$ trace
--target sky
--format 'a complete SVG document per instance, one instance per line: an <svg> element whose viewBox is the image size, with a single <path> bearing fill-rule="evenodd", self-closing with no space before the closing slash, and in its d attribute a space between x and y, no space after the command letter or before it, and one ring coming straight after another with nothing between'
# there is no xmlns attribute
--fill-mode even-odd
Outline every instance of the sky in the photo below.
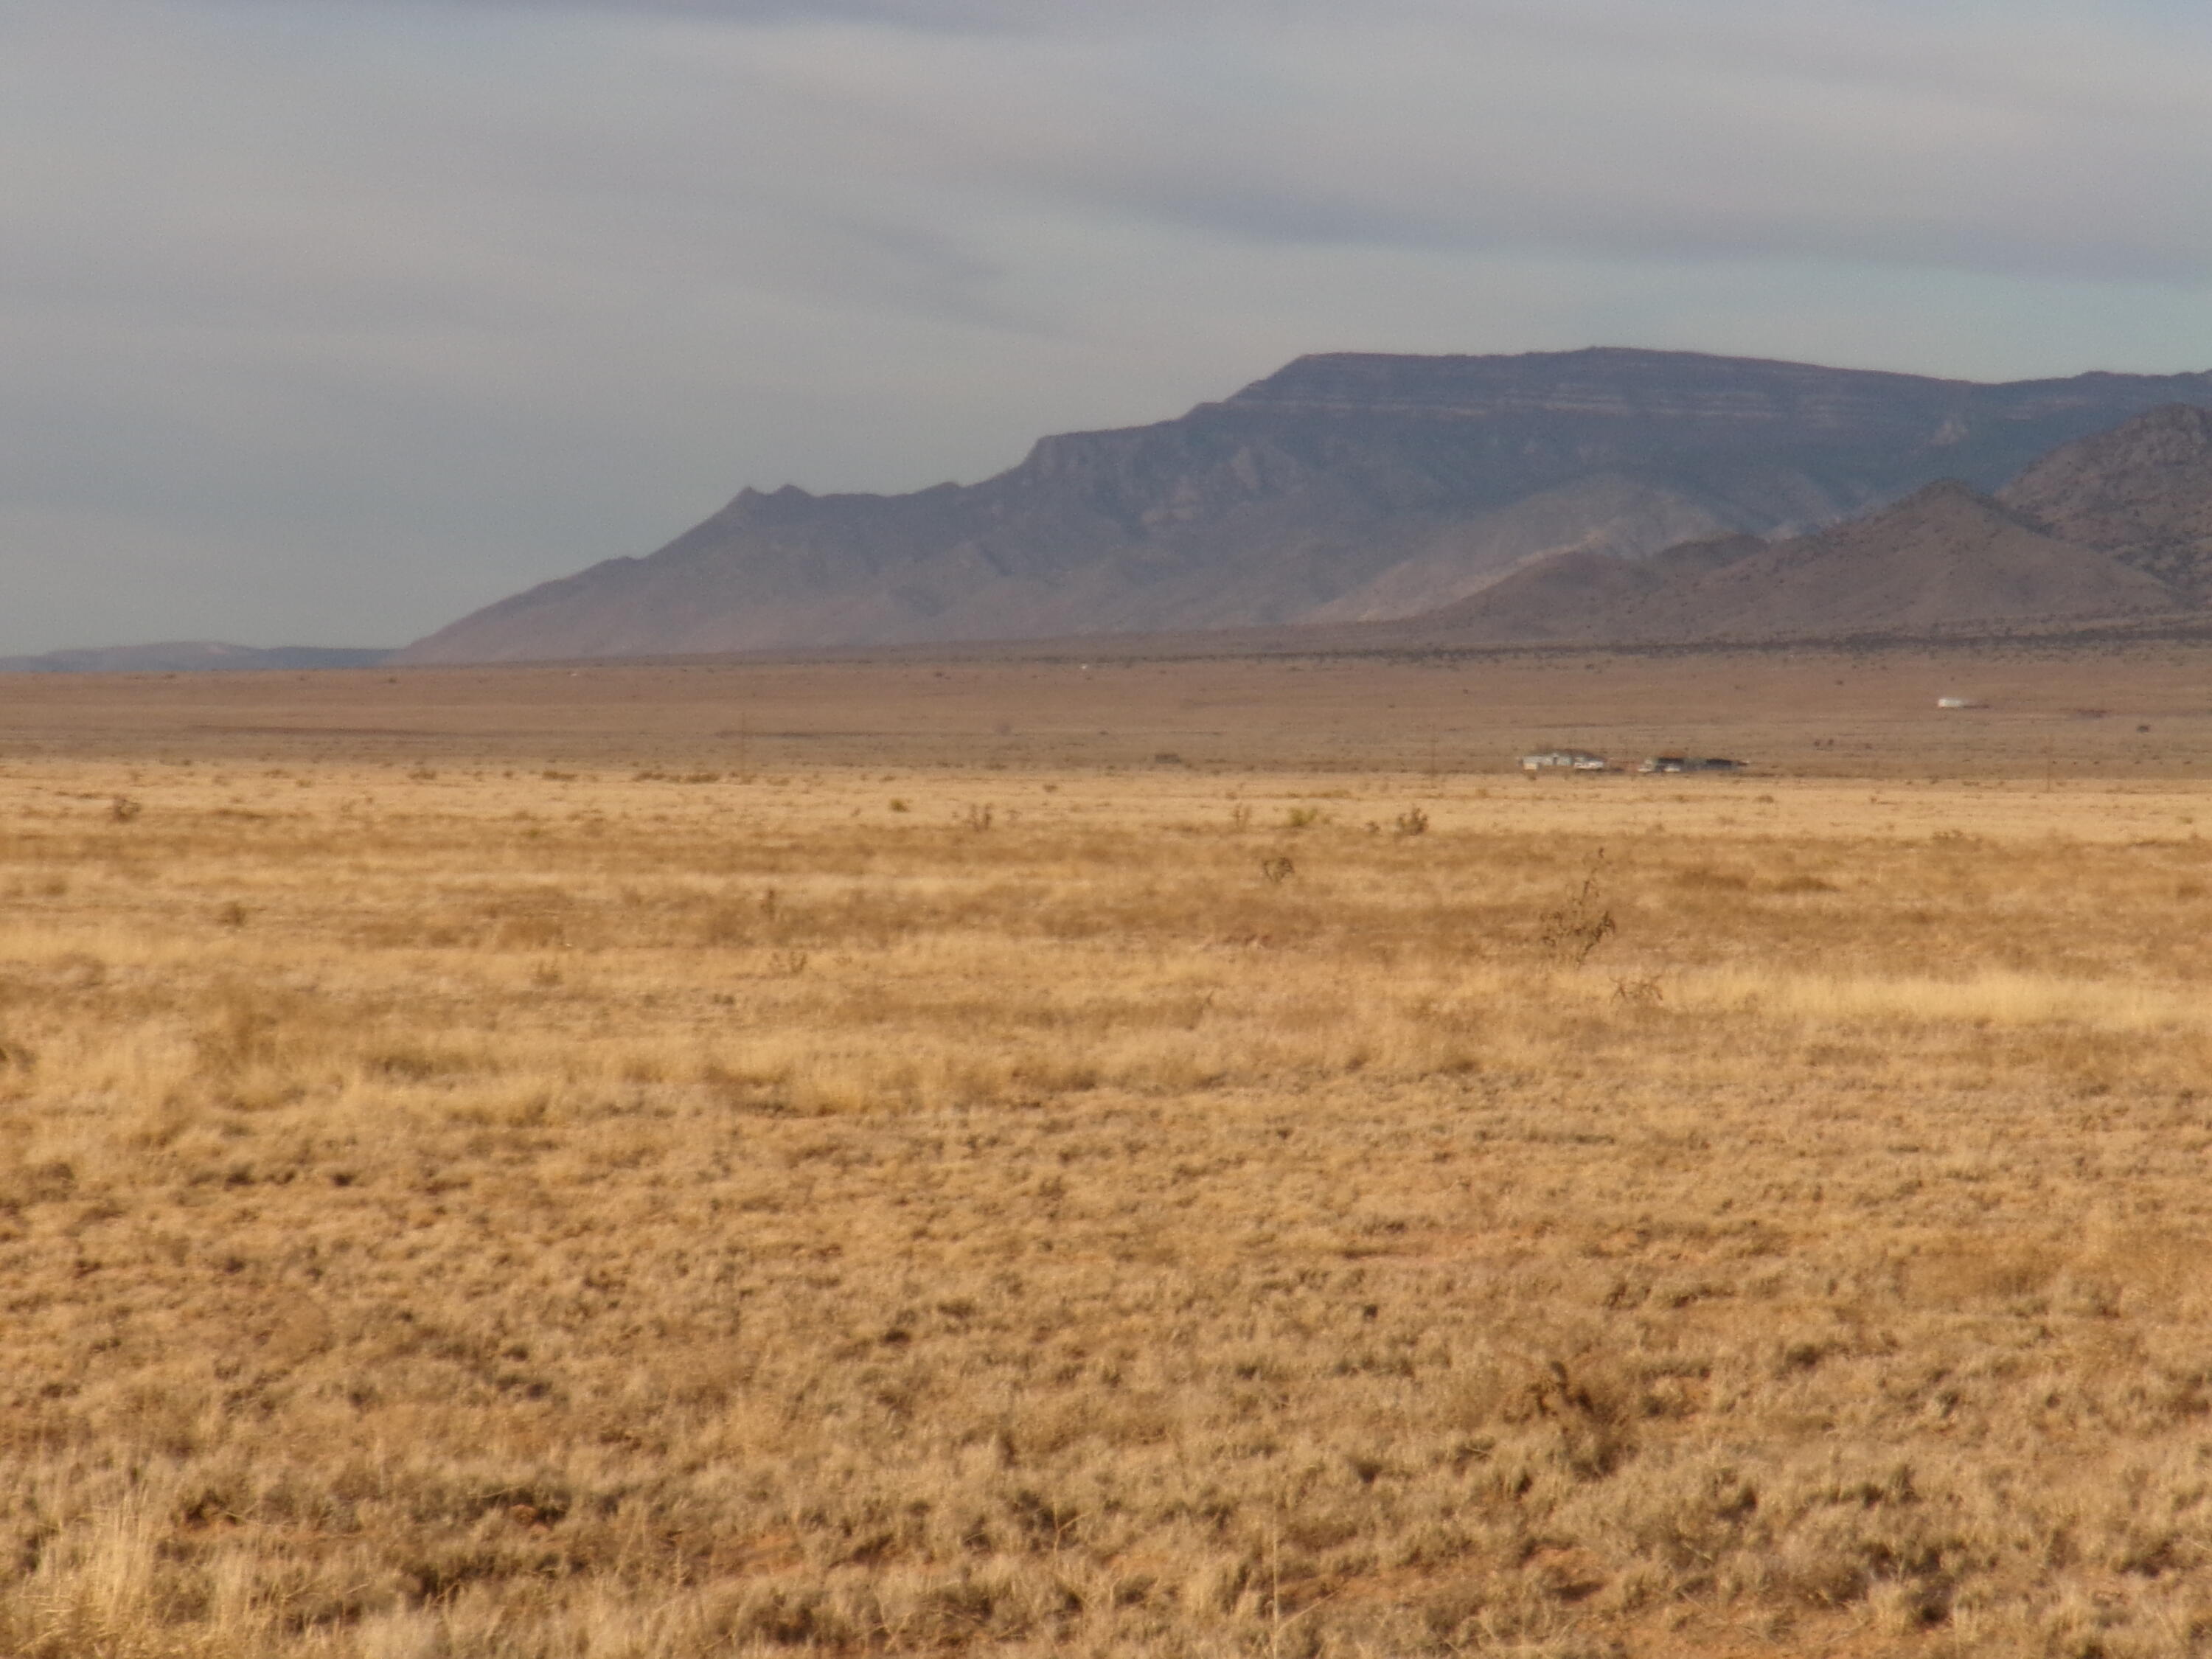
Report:
<svg viewBox="0 0 2212 1659"><path fill-rule="evenodd" d="M1512 352L1607 344L1689 349L1985 379L2212 368L2212 9L2199 0L0 0L0 653L156 640L392 646L533 583L663 544L746 486L896 491L1003 471L1040 434L1168 418L1312 351Z"/></svg>

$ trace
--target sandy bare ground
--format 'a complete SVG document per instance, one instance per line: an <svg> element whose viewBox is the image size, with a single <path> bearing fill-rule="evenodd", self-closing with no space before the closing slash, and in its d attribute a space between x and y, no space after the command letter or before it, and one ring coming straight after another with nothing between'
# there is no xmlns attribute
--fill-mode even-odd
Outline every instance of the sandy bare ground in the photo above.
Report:
<svg viewBox="0 0 2212 1659"><path fill-rule="evenodd" d="M420 760L472 756L543 764L681 765L750 772L797 765L1143 766L1165 753L1204 767L1497 773L1527 750L1560 743L1632 757L1671 750L1746 756L1772 774L1796 776L2083 777L2112 780L2200 775L2212 761L2212 644L2152 644L2122 649L2018 642L1983 647L1618 654L1566 652L1450 658L1076 658L564 666L237 675L10 676L0 680L0 744L18 753ZM1938 711L1942 696L1965 696L1985 708Z"/></svg>

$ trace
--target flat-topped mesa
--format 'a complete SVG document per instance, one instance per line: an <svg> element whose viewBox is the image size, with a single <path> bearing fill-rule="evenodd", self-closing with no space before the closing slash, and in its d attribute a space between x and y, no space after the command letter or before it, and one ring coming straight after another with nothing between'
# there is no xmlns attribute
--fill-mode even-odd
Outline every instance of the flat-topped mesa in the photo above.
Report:
<svg viewBox="0 0 2212 1659"><path fill-rule="evenodd" d="M1594 348L1574 351L1498 356L1428 356L1367 353L1322 354L1303 357L1212 407L1241 411L1480 419L1547 415L1627 421L1661 420L1687 429L1789 428L1818 438L1915 436L1933 448L1961 445L1989 424L2061 422L2084 410L2143 407L2165 397L2212 401L2212 372L2160 377L2097 372L2064 379L1988 384L1875 370L1840 369L1785 362L1624 348Z"/></svg>
<svg viewBox="0 0 2212 1659"><path fill-rule="evenodd" d="M1578 351L1498 356L1423 356L1348 353L1308 356L1234 395L1224 406L1239 410L1489 417L1528 412L1730 422L1793 422L1844 427L1860 421L1887 427L1902 419L1923 422L1967 408L1974 385L1880 371L1842 370L1778 362L1619 348L1595 348Z"/></svg>
<svg viewBox="0 0 2212 1659"><path fill-rule="evenodd" d="M2045 451L2172 401L2212 405L2212 375L2107 376L2002 386L1677 352L1595 349L1499 357L1336 354L1302 358L1230 398L1151 425L1042 437L1020 463L980 483L891 495L750 490L648 557L613 559L488 607L408 649L419 662L761 650L1390 621L1450 605L1559 550L1638 558L1690 539L1797 533L1863 513L1946 476L1990 490Z"/></svg>

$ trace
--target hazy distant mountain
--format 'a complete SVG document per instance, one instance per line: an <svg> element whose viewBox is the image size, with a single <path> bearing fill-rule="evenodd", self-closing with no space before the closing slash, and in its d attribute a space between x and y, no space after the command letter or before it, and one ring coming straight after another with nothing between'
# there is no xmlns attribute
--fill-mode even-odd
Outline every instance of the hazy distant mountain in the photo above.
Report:
<svg viewBox="0 0 2212 1659"><path fill-rule="evenodd" d="M1782 532L1831 524L1948 476L1993 489L2042 452L2167 402L2212 404L2212 374L2084 377L1997 386L1675 353L1605 349L1508 357L1318 356L1303 359L1223 402L1150 427L1045 438L1020 465L983 483L892 496L744 492L723 511L647 558L618 558L495 604L409 647L401 660L426 662L745 650L1361 621L1419 615L1477 592L1531 560L1565 550L1642 556L1690 538Z"/></svg>
<svg viewBox="0 0 2212 1659"><path fill-rule="evenodd" d="M129 672L345 668L378 665L393 654L387 649L290 647L262 648L203 641L180 641L123 647L67 649L41 654L0 658L0 672Z"/></svg>

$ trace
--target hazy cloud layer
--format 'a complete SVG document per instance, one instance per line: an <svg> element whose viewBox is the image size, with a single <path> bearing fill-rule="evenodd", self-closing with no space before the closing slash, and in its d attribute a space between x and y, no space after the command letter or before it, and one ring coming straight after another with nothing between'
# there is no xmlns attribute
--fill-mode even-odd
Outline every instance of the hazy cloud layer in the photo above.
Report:
<svg viewBox="0 0 2212 1659"><path fill-rule="evenodd" d="M1087 5L968 0L0 0L0 560L11 598L0 650L190 635L325 642L399 641L524 583L659 543L745 484L894 489L998 470L1040 431L1166 416L1310 349L1520 350L1602 342L1679 345L1986 376L2212 367L2212 198L2197 177L2212 145L2212 22L2195 6L1610 0L1515 4L1218 0Z"/></svg>

